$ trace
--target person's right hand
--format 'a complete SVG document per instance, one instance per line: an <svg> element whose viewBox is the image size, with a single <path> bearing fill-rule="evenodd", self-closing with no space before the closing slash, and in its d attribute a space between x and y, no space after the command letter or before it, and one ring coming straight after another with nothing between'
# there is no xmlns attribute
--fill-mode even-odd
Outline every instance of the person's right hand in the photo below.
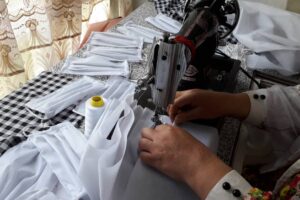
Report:
<svg viewBox="0 0 300 200"><path fill-rule="evenodd" d="M229 116L236 117L241 119L246 118L250 110L250 101L248 95L243 93L239 94L232 94L220 92L209 91L209 90L194 89L175 93L176 96L173 104L168 107L168 113L172 121L175 121L176 124L180 124L187 121L198 119L211 119L225 116Z"/></svg>

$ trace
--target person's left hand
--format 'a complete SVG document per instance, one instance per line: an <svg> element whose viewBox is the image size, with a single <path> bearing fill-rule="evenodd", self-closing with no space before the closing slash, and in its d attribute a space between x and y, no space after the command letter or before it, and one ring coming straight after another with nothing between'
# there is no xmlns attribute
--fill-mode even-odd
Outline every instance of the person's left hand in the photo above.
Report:
<svg viewBox="0 0 300 200"><path fill-rule="evenodd" d="M204 198L210 190L219 180L222 177L231 169L220 160L218 159L216 155L211 152L205 145L198 141L183 129L169 125L159 125L155 129L145 128L142 131L142 136L139 143L140 157L143 162L155 168L170 177L176 180L185 182L200 195L198 196Z"/></svg>

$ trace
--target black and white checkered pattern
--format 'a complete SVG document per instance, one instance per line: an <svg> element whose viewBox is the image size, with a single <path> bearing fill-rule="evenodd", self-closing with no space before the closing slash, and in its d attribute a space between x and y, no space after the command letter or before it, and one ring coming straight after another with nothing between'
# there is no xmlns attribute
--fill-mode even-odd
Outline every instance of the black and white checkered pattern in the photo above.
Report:
<svg viewBox="0 0 300 200"><path fill-rule="evenodd" d="M154 0L154 2L155 8L158 13L161 13L170 17L178 21L182 22L184 17L184 10L186 2L186 0ZM238 40L231 34L223 40L225 40L225 42L228 42L232 44L237 44L238 42ZM226 28L221 26L220 26L218 31L222 36L222 33L226 32Z"/></svg>
<svg viewBox="0 0 300 200"><path fill-rule="evenodd" d="M154 3L156 11L160 13L164 14L176 20L181 22L183 21L184 13L184 9L186 0L155 0Z"/></svg>
<svg viewBox="0 0 300 200"><path fill-rule="evenodd" d="M50 72L42 72L38 77L33 80L29 81L25 86L5 97L4 99L0 100L0 155L2 155L5 151L21 142L26 139L26 134L30 134L34 130L42 130L50 126L52 126L62 122L66 120L70 121L75 127L80 127L83 122L83 117L72 112L73 106L69 107L51 119L47 120L41 120L35 117L28 112L25 108L25 104L33 98L46 95L58 89L72 81L74 78Z"/></svg>

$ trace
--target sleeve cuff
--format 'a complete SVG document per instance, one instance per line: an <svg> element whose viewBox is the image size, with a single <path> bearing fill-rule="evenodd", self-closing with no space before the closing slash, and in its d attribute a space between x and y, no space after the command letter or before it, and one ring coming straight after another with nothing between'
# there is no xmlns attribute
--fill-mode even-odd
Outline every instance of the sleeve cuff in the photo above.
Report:
<svg viewBox="0 0 300 200"><path fill-rule="evenodd" d="M248 192L252 189L251 185L238 173L234 170L232 170L223 177L213 188L209 193L206 199L207 200L213 200L217 199L230 200L235 199L237 198L233 196L232 191L232 189L235 189L239 190L241 193L242 197L244 197L248 196ZM227 190L223 189L223 184L224 182L228 182L231 186L231 190Z"/></svg>
<svg viewBox="0 0 300 200"><path fill-rule="evenodd" d="M249 97L251 105L250 111L247 118L244 121L251 124L256 126L260 126L263 122L266 116L266 104L268 96L267 91L267 89L259 89L261 90L257 90L245 92Z"/></svg>

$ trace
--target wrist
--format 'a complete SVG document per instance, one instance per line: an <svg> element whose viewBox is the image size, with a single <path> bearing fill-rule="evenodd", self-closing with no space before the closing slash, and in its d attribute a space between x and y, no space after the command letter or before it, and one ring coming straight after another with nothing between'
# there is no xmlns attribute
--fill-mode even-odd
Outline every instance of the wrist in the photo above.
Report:
<svg viewBox="0 0 300 200"><path fill-rule="evenodd" d="M240 94L226 94L225 100L224 103L224 116L228 116L240 119L242 120L246 118L248 115L249 114L251 105L250 100L248 95L243 93L238 93Z"/></svg>
<svg viewBox="0 0 300 200"><path fill-rule="evenodd" d="M205 199L208 194L211 190L226 174L232 170L232 169L219 159L218 157L211 153L211 156L205 160L201 159L198 164L196 168L192 170L193 173L188 177L186 177L185 182L194 192L196 192L200 199Z"/></svg>

